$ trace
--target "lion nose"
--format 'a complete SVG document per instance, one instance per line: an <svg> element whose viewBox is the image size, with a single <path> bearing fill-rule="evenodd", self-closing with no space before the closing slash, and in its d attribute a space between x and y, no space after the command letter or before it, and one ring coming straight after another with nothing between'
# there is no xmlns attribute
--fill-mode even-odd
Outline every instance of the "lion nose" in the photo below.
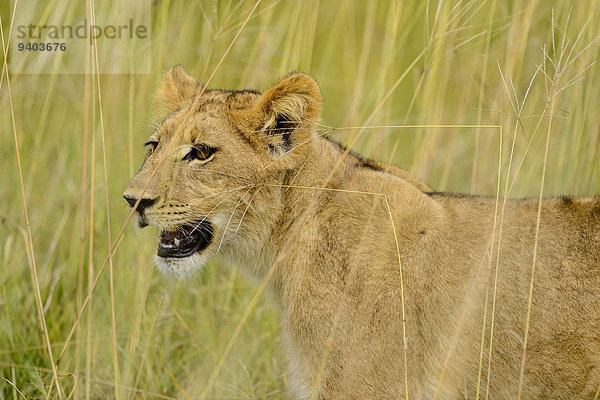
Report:
<svg viewBox="0 0 600 400"><path fill-rule="evenodd" d="M156 201L156 199L146 198L142 198L139 203L137 207L137 211L141 214L143 214L144 210L148 207L152 206ZM138 198L132 196L124 195L123 197L128 203L131 207L134 207L138 200Z"/></svg>

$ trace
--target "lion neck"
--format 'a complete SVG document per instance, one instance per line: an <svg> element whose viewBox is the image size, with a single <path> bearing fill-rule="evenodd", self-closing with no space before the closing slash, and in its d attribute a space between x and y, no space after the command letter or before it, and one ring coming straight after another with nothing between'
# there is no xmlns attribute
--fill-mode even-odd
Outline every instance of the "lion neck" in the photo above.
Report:
<svg viewBox="0 0 600 400"><path fill-rule="evenodd" d="M311 237L311 232L317 230L320 223L319 214L323 207L335 192L343 187L344 178L347 177L352 167L351 162L335 144L321 137L316 137L304 150L296 167L279 171L273 176L272 183L260 186L251 206L244 217L244 223L237 241L233 241L225 252L247 274L259 282L268 280L267 290L272 294L276 304L280 303L281 293L285 285L285 277L292 275L295 268L301 267L308 255L305 248L298 243Z"/></svg>

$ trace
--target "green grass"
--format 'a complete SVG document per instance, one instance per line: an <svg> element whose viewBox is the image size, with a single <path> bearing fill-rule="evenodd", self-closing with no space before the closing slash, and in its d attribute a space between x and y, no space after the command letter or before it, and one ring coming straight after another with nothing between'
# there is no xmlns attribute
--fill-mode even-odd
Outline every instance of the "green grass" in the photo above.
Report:
<svg viewBox="0 0 600 400"><path fill-rule="evenodd" d="M510 168L510 196L539 196L548 131L549 135L544 196L567 194L588 196L600 194L600 122L600 69L592 64L599 57L600 9L596 1L491 0L435 2L278 1L263 0L215 75L211 87L266 89L278 77L292 70L306 71L319 81L324 97L323 122L330 126L394 125L481 124L503 126L502 189ZM200 395L257 288L217 258L211 262L200 280L187 283L166 282L154 269L155 232L128 227L113 259L117 370L115 366L108 269L103 275L58 367L60 387L78 398L115 398L115 381L120 396L142 398L194 398ZM86 79L81 75L19 75L11 70L10 84L39 283L54 358L58 357L87 292L90 269L97 273L109 252L100 120L95 78L87 83L91 100L85 101ZM152 18L152 75L104 76L100 79L107 159L109 208L113 242L129 212L120 194L143 158L142 145L154 122L148 108L163 71L178 62L200 79L208 78L255 3L251 1L185 1L161 0L154 2ZM45 398L53 380L33 285L6 76L0 94L0 398L28 398ZM333 136L368 156L404 167L436 189L496 195L499 129L421 127L366 130L337 130ZM285 398L286 376L278 342L279 326L274 308L263 298L251 313L209 392L209 398ZM0 12L6 38L10 19L9 4L1 3ZM586 78L560 92L547 107L548 97L581 77ZM514 137L514 156L511 163L509 151ZM105 1L95 7L110 7Z"/></svg>

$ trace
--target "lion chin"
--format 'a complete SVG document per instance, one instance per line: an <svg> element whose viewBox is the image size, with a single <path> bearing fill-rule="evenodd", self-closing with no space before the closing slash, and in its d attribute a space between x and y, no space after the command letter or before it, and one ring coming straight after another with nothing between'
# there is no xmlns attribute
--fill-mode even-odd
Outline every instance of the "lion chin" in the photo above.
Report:
<svg viewBox="0 0 600 400"><path fill-rule="evenodd" d="M208 259L208 255L203 253L195 253L189 256L181 258L163 257L156 255L154 259L156 266L165 278L181 280L186 280L199 274L204 267Z"/></svg>

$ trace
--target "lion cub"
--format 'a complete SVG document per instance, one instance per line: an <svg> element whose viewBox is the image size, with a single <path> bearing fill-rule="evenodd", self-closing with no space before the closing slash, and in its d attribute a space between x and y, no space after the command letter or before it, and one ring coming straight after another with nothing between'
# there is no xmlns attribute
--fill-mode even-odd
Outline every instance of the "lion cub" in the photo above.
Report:
<svg viewBox="0 0 600 400"><path fill-rule="evenodd" d="M504 213L501 246L497 253L498 231L494 232L495 198L434 192L403 170L363 158L315 131L322 105L320 89L311 77L297 72L283 77L263 94L256 91L207 90L179 65L167 72L155 102L162 122L148 139L146 160L123 194L130 205L136 206L139 226L153 225L160 230L155 264L165 275L183 278L200 270L211 255L219 252L239 264L260 281L268 277L268 288L280 314L292 396L301 399L391 399L468 398L515 399L518 395L532 266L535 259L535 273L521 398L532 399L592 399L600 386L600 200L563 198L543 200L536 246L537 200L509 200Z"/></svg>

